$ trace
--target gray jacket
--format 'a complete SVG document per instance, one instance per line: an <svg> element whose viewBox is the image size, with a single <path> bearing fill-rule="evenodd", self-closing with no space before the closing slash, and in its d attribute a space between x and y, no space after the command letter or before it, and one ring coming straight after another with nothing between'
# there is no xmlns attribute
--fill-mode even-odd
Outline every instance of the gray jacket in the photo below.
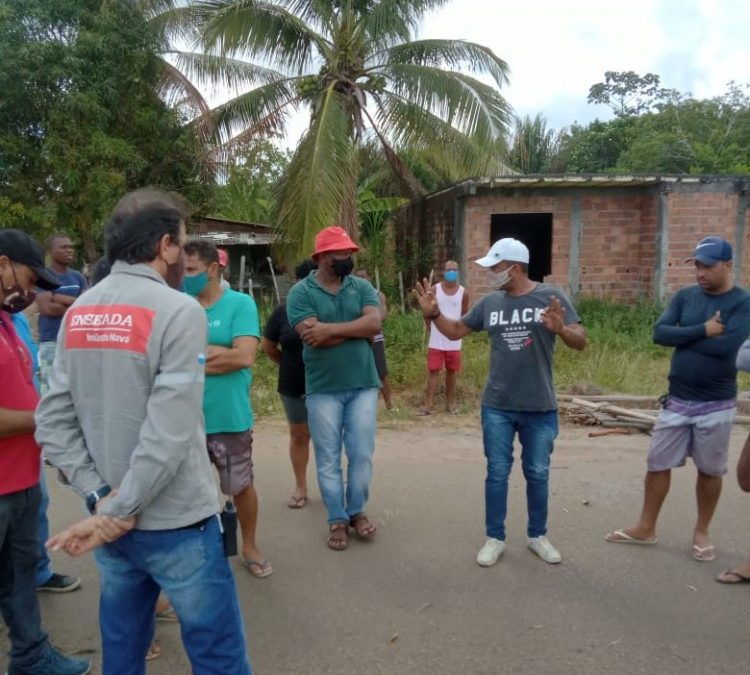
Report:
<svg viewBox="0 0 750 675"><path fill-rule="evenodd" d="M750 369L750 340L746 340L742 345L739 350L736 361L736 368L739 370L748 372Z"/></svg>
<svg viewBox="0 0 750 675"><path fill-rule="evenodd" d="M72 486L84 496L108 484L120 492L102 506L101 513L119 517L137 515L136 527L144 530L171 529L190 525L218 512L218 494L206 447L202 407L207 329L205 310L191 297L171 289L150 265L116 262L109 277L79 297L66 313L58 338L57 351L48 393L42 399L36 412L36 438L48 460L62 471Z"/></svg>

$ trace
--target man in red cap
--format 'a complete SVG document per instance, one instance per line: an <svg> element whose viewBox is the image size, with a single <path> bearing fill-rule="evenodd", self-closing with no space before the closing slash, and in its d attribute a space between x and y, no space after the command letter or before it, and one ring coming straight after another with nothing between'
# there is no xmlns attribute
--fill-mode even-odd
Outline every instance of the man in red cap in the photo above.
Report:
<svg viewBox="0 0 750 675"><path fill-rule="evenodd" d="M303 354L305 368L308 423L315 450L319 488L328 513L329 532L328 545L332 550L344 550L348 544L348 527L352 527L361 539L370 539L377 530L365 513L372 473L379 381L370 341L382 329L377 293L370 283L351 274L354 266L352 254L359 249L342 227L332 226L321 231L316 237L313 258L319 267L292 287L287 300L287 312L290 325L299 333L304 343ZM342 443L346 451L348 464L345 490L341 463Z"/></svg>

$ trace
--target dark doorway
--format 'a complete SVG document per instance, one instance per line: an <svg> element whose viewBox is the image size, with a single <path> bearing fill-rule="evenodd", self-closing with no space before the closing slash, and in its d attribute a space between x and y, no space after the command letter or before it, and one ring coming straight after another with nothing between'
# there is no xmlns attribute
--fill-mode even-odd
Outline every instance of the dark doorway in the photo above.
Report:
<svg viewBox="0 0 750 675"><path fill-rule="evenodd" d="M551 274L552 252L552 213L514 213L512 214L492 214L491 219L491 230L490 245L501 238L510 237L520 240L527 246L530 252L529 277L536 281L543 281L544 276Z"/></svg>

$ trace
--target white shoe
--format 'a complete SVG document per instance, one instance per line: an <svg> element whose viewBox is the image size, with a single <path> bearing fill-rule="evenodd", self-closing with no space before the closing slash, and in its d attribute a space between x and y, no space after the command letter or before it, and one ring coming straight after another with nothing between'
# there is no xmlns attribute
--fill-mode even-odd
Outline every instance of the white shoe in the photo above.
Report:
<svg viewBox="0 0 750 675"><path fill-rule="evenodd" d="M561 562L562 560L560 553L549 541L546 536L539 536L541 537L528 538L527 543L528 548L530 549L544 561L551 564L556 564Z"/></svg>
<svg viewBox="0 0 750 675"><path fill-rule="evenodd" d="M501 555L505 549L505 541L488 537L484 545L477 555L477 563L481 566L488 567L496 564Z"/></svg>

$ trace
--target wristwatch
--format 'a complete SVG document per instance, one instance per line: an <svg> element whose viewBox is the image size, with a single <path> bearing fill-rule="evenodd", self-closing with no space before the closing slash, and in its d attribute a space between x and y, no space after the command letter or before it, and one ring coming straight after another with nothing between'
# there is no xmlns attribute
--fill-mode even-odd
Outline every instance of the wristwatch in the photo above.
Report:
<svg viewBox="0 0 750 675"><path fill-rule="evenodd" d="M111 491L111 487L106 485L90 493L86 498L86 507L93 516L96 512L96 506L100 500L107 496Z"/></svg>

